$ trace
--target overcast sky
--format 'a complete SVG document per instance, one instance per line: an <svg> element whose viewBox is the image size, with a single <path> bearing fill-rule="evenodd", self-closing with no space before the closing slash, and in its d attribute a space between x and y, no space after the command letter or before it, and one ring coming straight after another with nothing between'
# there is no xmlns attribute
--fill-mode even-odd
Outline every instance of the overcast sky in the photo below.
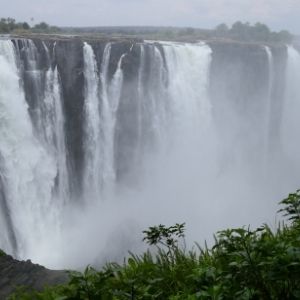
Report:
<svg viewBox="0 0 300 300"><path fill-rule="evenodd" d="M236 20L247 21L253 23L258 21L265 23L274 30L287 29L296 34L300 34L300 0L0 0L1 9L0 13L2 17L12 17L19 21L25 21L29 22L31 17L37 22L44 21L52 25L71 26L144 25L197 27L204 28L212 28L221 22L225 22L230 25Z"/></svg>

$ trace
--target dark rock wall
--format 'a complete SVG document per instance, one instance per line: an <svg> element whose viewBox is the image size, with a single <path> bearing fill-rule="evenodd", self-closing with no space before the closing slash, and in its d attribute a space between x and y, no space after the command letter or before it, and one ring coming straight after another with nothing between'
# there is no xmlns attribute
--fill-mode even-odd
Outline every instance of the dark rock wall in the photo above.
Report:
<svg viewBox="0 0 300 300"><path fill-rule="evenodd" d="M81 188L84 152L83 145L83 112L84 104L83 41L77 38L57 41L37 38L33 40L38 53L36 59L36 64L39 71L39 79L38 83L33 80L26 54L21 50L25 40L19 39L14 40L15 46L19 49L21 62L21 70L25 91L26 99L30 107L31 118L35 121L35 113L38 103L43 96L45 71L51 66L57 66L60 75L65 121L66 142L68 155L68 166L71 178L71 189L74 195L80 195ZM212 60L210 76L210 93L213 109L214 118L220 123L229 107L243 120L245 128L253 126L258 130L264 121L264 102L267 98L269 79L269 69L267 53L263 45L221 42L209 42L212 52ZM125 41L111 41L111 53L108 74L108 82L112 79L122 55L126 54L122 61L121 67L124 75L124 79L117 116L115 139L115 166L118 181L124 180L130 172L134 158L138 132L137 128L139 99L137 86L141 54L141 42ZM275 137L279 131L279 122L284 94L286 55L286 47L271 47L274 60L272 100L271 134ZM144 70L142 76L145 99L149 99L152 90L156 88L157 82L148 79L155 78L154 53L154 45L144 43ZM100 71L104 48L108 41L102 40L86 41L92 45ZM144 114L142 119L145 135L143 145L151 140L151 131L147 114ZM160 44L156 45L165 61L164 53ZM45 50L45 44L49 50L48 55ZM168 85L167 79L163 84Z"/></svg>
<svg viewBox="0 0 300 300"><path fill-rule="evenodd" d="M37 290L41 290L47 286L62 284L68 282L68 277L67 272L63 271L55 271L49 270L39 265L34 264L29 261L22 261L14 260L11 256L7 255L0 255L0 299L5 299L19 287L21 286L25 287L29 289Z"/></svg>

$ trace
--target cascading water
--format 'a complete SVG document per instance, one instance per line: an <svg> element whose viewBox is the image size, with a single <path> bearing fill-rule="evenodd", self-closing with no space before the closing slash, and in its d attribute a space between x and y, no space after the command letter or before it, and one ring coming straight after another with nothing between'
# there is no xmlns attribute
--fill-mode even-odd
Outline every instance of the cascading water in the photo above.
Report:
<svg viewBox="0 0 300 300"><path fill-rule="evenodd" d="M56 170L52 159L34 135L33 129L23 91L20 87L20 80L17 68L14 46L11 41L0 41L1 79L1 93L0 98L1 104L0 151L2 158L1 171L6 186L5 190L5 194L10 217L13 225L13 231L16 237L17 243L17 253L19 257L28 257L29 255L38 260L40 256L46 255L39 252L43 247L49 228L55 227L56 220L55 207L52 202L51 193L54 186L54 181L56 174ZM8 247L0 241L3 248L5 249Z"/></svg>
<svg viewBox="0 0 300 300"><path fill-rule="evenodd" d="M110 83L108 84L106 79L107 75L107 71L109 60L110 55L109 53L110 49L110 45L108 45L108 48L105 48L103 59L103 69L101 70L102 86L103 93L102 106L103 127L102 128L103 140L102 138L103 154L103 162L102 166L103 178L102 183L103 181L104 189L110 190L113 186L116 176L115 172L114 157L114 142L115 136L116 116L118 108L123 82L123 72L121 68L122 62L126 54L123 54L120 58L115 73L112 78Z"/></svg>
<svg viewBox="0 0 300 300"><path fill-rule="evenodd" d="M102 194L112 190L115 179L114 152L114 140L116 121L116 117L123 81L123 73L121 67L122 61L126 54L121 55L114 75L109 83L108 78L108 70L110 55L111 45L109 44L105 47L102 60L100 77L95 56L93 49L89 44L84 43L84 64L85 86L85 161L84 188L84 198L100 199Z"/></svg>
<svg viewBox="0 0 300 300"><path fill-rule="evenodd" d="M249 96L247 88L255 81L246 62L233 57L225 77L219 74L226 65L219 57L220 69L215 70L212 65L218 58L213 46L202 43L195 44L163 42L125 43L86 43L68 41L44 42L22 39L13 41L0 40L0 192L1 224L0 247L20 258L28 258L51 267L81 267L90 263L101 263L106 259L119 258L129 250L141 249L139 233L148 226L160 223L188 222L188 241L202 241L221 228L249 224L259 225L276 212L276 201L295 188L300 174L299 144L296 138L299 134L299 101L300 55L292 46L287 49L286 83L279 81L277 59L271 47L248 49L251 59L261 66L267 80L257 82ZM274 95L283 107L282 122L273 117ZM281 100L274 89L279 82L286 93ZM231 76L237 81L244 72L248 73L238 87L232 85ZM274 127L274 121L281 131L276 135L270 133ZM292 177L281 173L277 170L292 170ZM81 180L74 192L74 175ZM212 94L211 86L218 87ZM271 152L277 155L269 157Z"/></svg>
<svg viewBox="0 0 300 300"><path fill-rule="evenodd" d="M164 50L166 58L168 72L173 75L169 79L168 91L170 102L170 108L174 124L171 128L179 131L180 143L187 141L188 138L195 139L210 124L211 114L211 104L208 97L209 75L209 71L211 56L211 49L206 45L165 45ZM188 146L191 146L188 140Z"/></svg>
<svg viewBox="0 0 300 300"><path fill-rule="evenodd" d="M101 163L102 174L103 174L101 183L104 188L108 188L108 186L114 183L115 179L114 154L114 120L113 120L115 112L113 112L111 107L109 91L108 90L109 86L108 77L108 69L109 65L111 48L111 44L109 42L104 50L101 66L101 70L100 74L102 95L101 93L102 100L101 105L101 134L102 156L102 165Z"/></svg>
<svg viewBox="0 0 300 300"><path fill-rule="evenodd" d="M46 73L45 88L45 97L43 102L44 106L41 114L42 118L41 123L43 123L44 135L47 144L47 148L55 160L57 168L57 183L56 190L58 203L62 206L69 200L69 185L67 165L67 161L66 159L67 155L65 142L64 125L65 122L62 108L61 89L60 91L59 77L57 67L55 67L53 71L51 67Z"/></svg>
<svg viewBox="0 0 300 300"><path fill-rule="evenodd" d="M273 63L273 56L271 51L269 47L265 47L266 53L267 53L269 69L268 72L269 77L268 84L266 101L265 106L265 134L263 138L264 146L264 155L263 160L264 164L264 168L263 172L266 172L266 166L268 159L269 152L269 148L270 124L271 126L270 121L271 107L272 103L271 102L272 98L273 78L273 74L274 70Z"/></svg>
<svg viewBox="0 0 300 300"><path fill-rule="evenodd" d="M284 154L286 155L288 162L287 164L289 173L290 171L293 175L293 183L296 190L298 182L298 172L300 165L299 146L298 139L300 128L300 121L299 117L300 105L300 92L299 88L300 76L300 55L298 51L294 48L292 46L288 46L287 50L288 52L288 56L286 74L286 80L285 103L283 111L282 127L281 137L282 135L282 143Z"/></svg>
<svg viewBox="0 0 300 300"><path fill-rule="evenodd" d="M87 199L91 197L94 198L99 197L101 190L101 167L100 163L101 161L100 126L101 126L99 104L100 106L99 93L99 80L96 60L91 46L86 43L84 45L84 65L85 87L85 160L84 189Z"/></svg>

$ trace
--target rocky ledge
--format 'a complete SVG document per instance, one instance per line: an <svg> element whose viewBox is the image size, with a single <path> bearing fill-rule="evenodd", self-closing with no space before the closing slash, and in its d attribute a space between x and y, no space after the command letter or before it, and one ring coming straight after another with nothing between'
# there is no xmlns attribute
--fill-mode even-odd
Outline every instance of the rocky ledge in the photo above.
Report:
<svg viewBox="0 0 300 300"><path fill-rule="evenodd" d="M24 286L30 289L41 290L46 286L50 286L65 283L68 281L68 275L66 271L55 271L47 269L44 267L33 263L29 260L25 261L19 261L8 255L0 255L0 299L6 299L9 295L15 291L17 287Z"/></svg>

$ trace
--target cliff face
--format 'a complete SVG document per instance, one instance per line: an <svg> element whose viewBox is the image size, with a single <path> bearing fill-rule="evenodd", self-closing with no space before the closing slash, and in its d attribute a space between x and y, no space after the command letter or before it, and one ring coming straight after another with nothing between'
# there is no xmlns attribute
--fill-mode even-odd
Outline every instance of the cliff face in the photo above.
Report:
<svg viewBox="0 0 300 300"><path fill-rule="evenodd" d="M5 255L0 255L0 299L5 299L19 287L21 286L30 289L41 290L47 286L56 285L68 282L68 274L64 271L55 271L49 270L39 265L33 264L29 261L22 261L14 260L11 256Z"/></svg>
<svg viewBox="0 0 300 300"><path fill-rule="evenodd" d="M263 128L266 121L266 114L270 116L269 134L271 141L279 141L279 134L282 115L286 82L287 46L267 46L258 44L254 44L219 42L211 42L210 46L212 50L212 58L210 78L210 97L212 101L213 109L216 120L221 122L224 118L224 112L228 114L228 120L232 120L231 115L239 116L236 124L232 124L232 130L236 130L238 135L245 135L249 128L255 129L252 132L259 132ZM226 135L222 130L222 126L220 123L221 134Z"/></svg>

